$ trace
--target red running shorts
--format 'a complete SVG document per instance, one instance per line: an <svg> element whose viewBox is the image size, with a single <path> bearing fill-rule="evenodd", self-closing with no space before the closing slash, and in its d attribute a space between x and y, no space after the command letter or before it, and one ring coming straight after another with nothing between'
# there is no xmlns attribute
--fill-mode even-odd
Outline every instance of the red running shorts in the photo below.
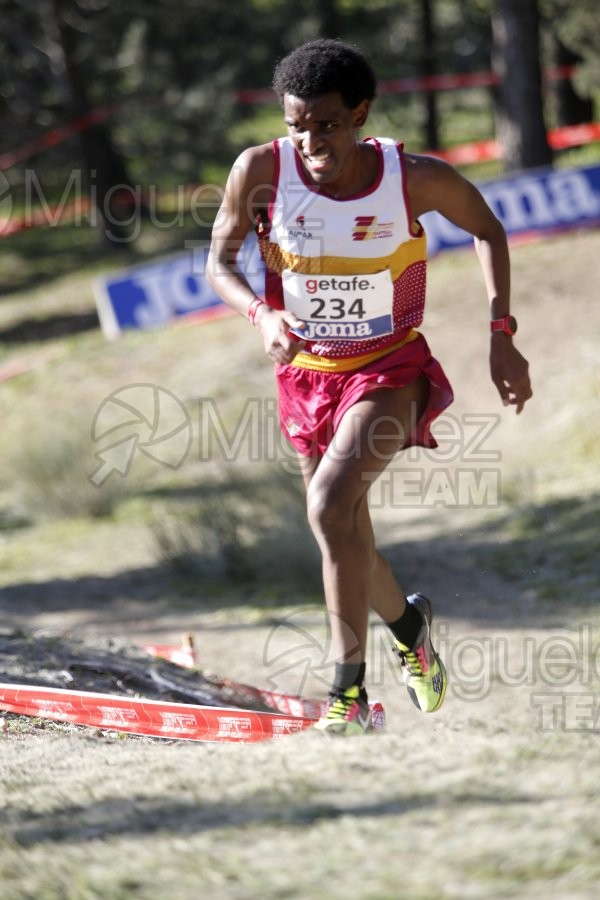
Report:
<svg viewBox="0 0 600 900"><path fill-rule="evenodd" d="M453 391L441 365L431 354L425 339L420 333L416 339L359 369L346 372L321 372L290 365L276 365L276 377L279 399L279 418L281 429L296 450L303 456L322 456L329 445L344 414L356 403L371 391L382 388L401 388L413 382L422 374L429 380L430 388L427 407L404 444L404 448L415 445L433 448L438 446L430 431L432 422L453 402Z"/></svg>

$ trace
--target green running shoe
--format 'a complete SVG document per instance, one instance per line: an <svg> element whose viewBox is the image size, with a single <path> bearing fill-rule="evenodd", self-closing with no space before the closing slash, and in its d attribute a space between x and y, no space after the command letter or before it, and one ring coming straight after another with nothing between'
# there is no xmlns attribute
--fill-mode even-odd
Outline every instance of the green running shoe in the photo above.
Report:
<svg viewBox="0 0 600 900"><path fill-rule="evenodd" d="M422 711L428 713L437 711L443 702L447 685L447 675L443 663L433 647L430 634L432 618L431 603L424 595L417 593L407 597L407 601L419 612L423 620L423 624L414 647L410 648L396 640L396 651L400 657L404 683L412 702Z"/></svg>
<svg viewBox="0 0 600 900"><path fill-rule="evenodd" d="M314 727L318 730L328 734L344 736L362 734L369 728L371 721L371 713L365 689L357 686L353 686L342 692L334 692L330 693L325 711Z"/></svg>

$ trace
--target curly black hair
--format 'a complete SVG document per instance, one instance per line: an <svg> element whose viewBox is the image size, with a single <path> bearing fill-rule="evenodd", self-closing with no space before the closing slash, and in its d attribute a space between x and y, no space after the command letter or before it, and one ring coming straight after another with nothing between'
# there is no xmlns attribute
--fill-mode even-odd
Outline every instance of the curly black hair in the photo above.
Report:
<svg viewBox="0 0 600 900"><path fill-rule="evenodd" d="M339 92L346 106L352 110L363 100L373 100L376 94L376 77L370 65L359 50L350 45L334 39L317 39L304 44L292 51L277 63L274 72L272 86L281 103L286 93L302 99L312 99L331 92Z"/></svg>

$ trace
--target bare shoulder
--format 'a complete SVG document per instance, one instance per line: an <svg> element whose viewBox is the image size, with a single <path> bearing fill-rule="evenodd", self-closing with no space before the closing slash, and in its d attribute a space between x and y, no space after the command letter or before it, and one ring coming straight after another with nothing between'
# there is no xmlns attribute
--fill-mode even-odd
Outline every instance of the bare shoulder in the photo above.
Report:
<svg viewBox="0 0 600 900"><path fill-rule="evenodd" d="M405 154L407 191L413 216L417 218L426 212L439 208L443 205L448 193L463 189L468 184L456 170L442 160L435 157L417 154Z"/></svg>
<svg viewBox="0 0 600 900"><path fill-rule="evenodd" d="M502 226L478 189L449 164L436 157L416 155L406 155L406 185L412 218L416 219L427 212L435 210L459 227L480 238L485 239L504 234Z"/></svg>
<svg viewBox="0 0 600 900"><path fill-rule="evenodd" d="M272 185L273 181L275 164L274 160L273 143L269 143L246 148L238 157L233 165L230 177L235 176L240 177L245 185L251 190L264 185Z"/></svg>
<svg viewBox="0 0 600 900"><path fill-rule="evenodd" d="M222 207L228 213L220 217L219 224L215 223L213 234L226 235L230 238L242 235L255 223L257 215L262 215L261 211L267 208L272 197L274 188L273 184L275 167L273 145L270 143L248 148L239 155L230 171L225 190Z"/></svg>

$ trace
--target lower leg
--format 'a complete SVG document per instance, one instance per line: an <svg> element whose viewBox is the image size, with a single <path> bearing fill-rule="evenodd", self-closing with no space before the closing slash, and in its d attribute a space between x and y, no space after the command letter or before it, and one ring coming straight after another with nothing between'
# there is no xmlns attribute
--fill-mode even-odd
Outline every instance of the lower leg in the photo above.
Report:
<svg viewBox="0 0 600 900"><path fill-rule="evenodd" d="M376 548L367 498L365 497L360 509L361 527L364 535L370 534L373 548L373 562L370 575L369 601L371 607L390 629L395 638L411 647L418 636L422 623L421 618L412 605L406 602L406 598L393 573L389 563Z"/></svg>
<svg viewBox="0 0 600 900"><path fill-rule="evenodd" d="M425 408L428 389L426 380L422 378L402 389L376 392L354 406L343 419L336 434L336 448L328 451L321 460L307 462L302 468L308 492L309 522L322 553L324 587L336 659L341 663L361 663L365 660L369 607L374 608L386 623L394 623L410 610L386 560L376 551L367 498L368 488L402 446L414 423ZM389 421L396 423L396 433L389 435Z"/></svg>
<svg viewBox="0 0 600 900"><path fill-rule="evenodd" d="M359 517L361 532L371 545L371 565L369 575L368 597L370 606L381 618L386 623L394 621L402 615L406 606L405 596L393 573L389 563L376 548L367 496L365 496L360 506L358 517Z"/></svg>
<svg viewBox="0 0 600 900"><path fill-rule="evenodd" d="M323 522L318 526L312 521L313 530L321 548L323 561L323 580L336 663L333 691L344 691L352 685L362 687L365 675L366 646L368 631L369 606L377 612L397 640L410 648L414 645L423 625L422 618L412 604L408 604L387 560L376 550L366 495L360 502L356 515L343 517L347 527L333 527L330 532L323 527Z"/></svg>
<svg viewBox="0 0 600 900"><path fill-rule="evenodd" d="M327 520L333 516L324 509L316 509L312 498L311 483L320 463L320 458L299 456L299 462L307 493L307 499L309 523L322 554L322 571L324 591L329 617L336 663L336 687L343 680L354 683L353 672L364 675L364 666L368 620L368 607L363 599L368 596L368 575L373 544L368 528L363 537L362 530L365 524L360 517L354 525L352 511L338 517L342 522L342 527L327 528Z"/></svg>
<svg viewBox="0 0 600 900"><path fill-rule="evenodd" d="M360 664L365 662L369 610L368 599L372 551L369 542L365 541L356 521L350 517L343 528L332 529L332 533L323 533L322 527L312 526L321 550L324 593L329 616L335 658L338 663Z"/></svg>
<svg viewBox="0 0 600 900"><path fill-rule="evenodd" d="M429 602L418 594L408 602L394 577L388 562L375 548L374 538L366 496L360 512L363 535L370 533L372 537L373 561L371 572L369 597L371 606L380 616L391 632L396 641L396 646L403 661L403 678L409 689L409 696L422 711L431 712L439 708L443 700L446 680L445 668L433 648L429 634L431 611ZM423 668L423 659L428 660L427 669ZM428 679L424 677L424 672L429 673L431 669Z"/></svg>

